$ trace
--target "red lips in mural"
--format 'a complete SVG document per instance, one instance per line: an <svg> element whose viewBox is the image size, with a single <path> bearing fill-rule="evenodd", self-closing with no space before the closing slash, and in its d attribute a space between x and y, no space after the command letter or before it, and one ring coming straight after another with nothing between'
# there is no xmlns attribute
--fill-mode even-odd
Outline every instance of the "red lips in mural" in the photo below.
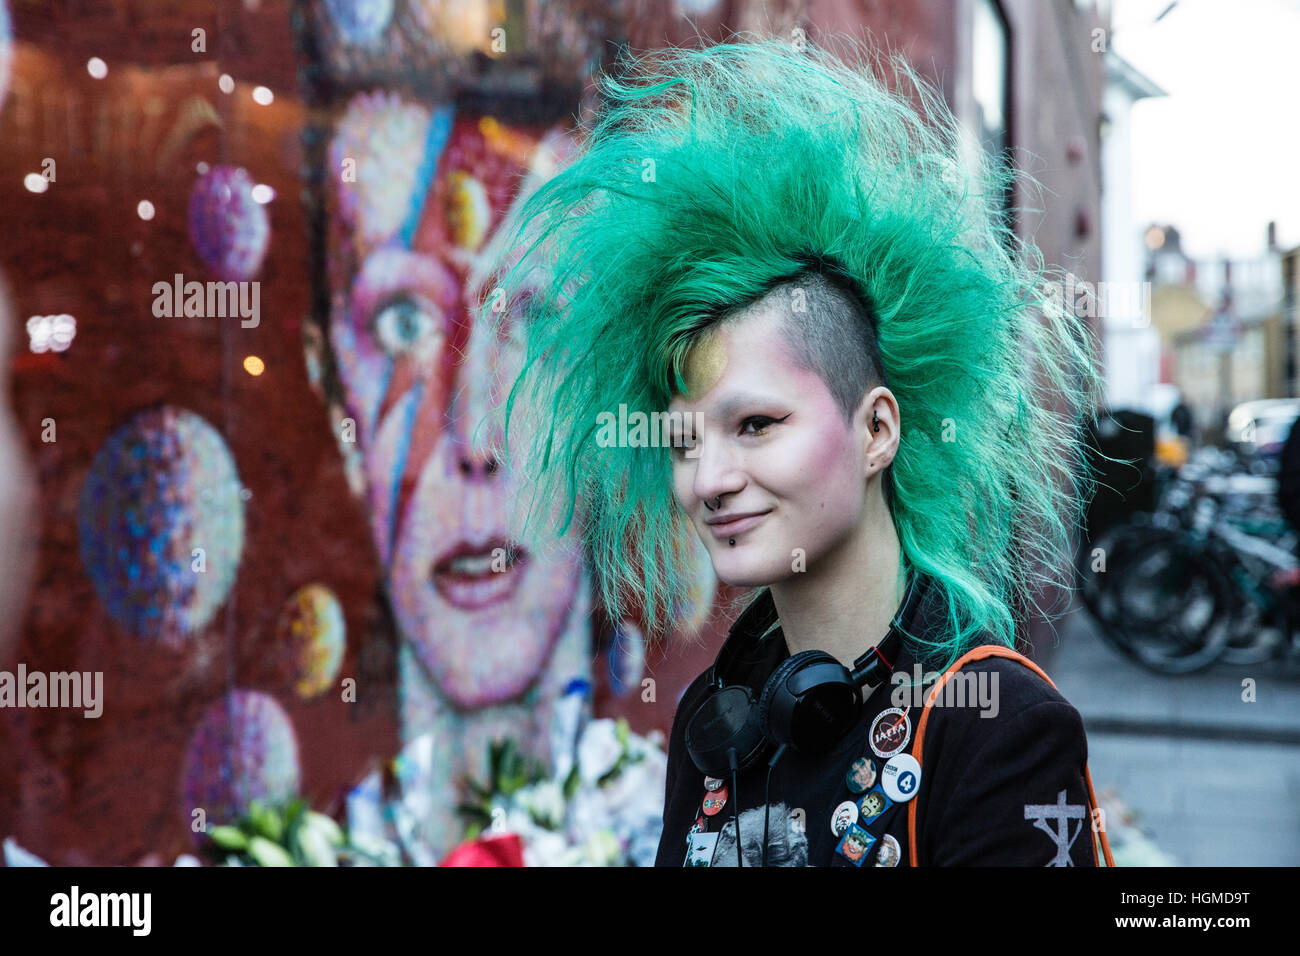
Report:
<svg viewBox="0 0 1300 956"><path fill-rule="evenodd" d="M439 594L449 603L463 610L473 610L510 598L516 589L529 560L527 552L507 539L497 536L482 544L474 544L463 540L442 555L434 564L431 571L431 579Z"/></svg>

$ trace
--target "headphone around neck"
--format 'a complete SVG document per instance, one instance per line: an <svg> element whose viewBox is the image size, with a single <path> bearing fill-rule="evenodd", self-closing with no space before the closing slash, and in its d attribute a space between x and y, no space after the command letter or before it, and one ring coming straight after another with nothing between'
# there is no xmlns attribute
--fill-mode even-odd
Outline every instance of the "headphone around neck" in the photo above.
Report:
<svg viewBox="0 0 1300 956"><path fill-rule="evenodd" d="M769 677L757 701L748 685L724 683L738 655L753 645L749 634L754 622L748 611L733 627L708 675L711 691L694 712L685 729L685 746L695 766L707 776L721 778L754 764L774 742L782 751L787 747L812 756L829 752L857 722L867 694L859 695L859 689L876 687L890 674L902 640L901 623L908 619L925 591L913 571L905 597L884 638L855 661L851 671L830 654L819 650L803 651L784 660ZM760 613L759 627L775 620L775 609Z"/></svg>

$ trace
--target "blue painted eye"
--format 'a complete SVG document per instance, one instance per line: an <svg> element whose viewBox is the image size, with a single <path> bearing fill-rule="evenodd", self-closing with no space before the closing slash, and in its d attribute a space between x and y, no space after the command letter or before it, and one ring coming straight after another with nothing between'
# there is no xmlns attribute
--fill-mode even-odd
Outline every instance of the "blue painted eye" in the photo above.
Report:
<svg viewBox="0 0 1300 956"><path fill-rule="evenodd" d="M380 310L373 322L373 334L382 348L394 357L415 350L429 339L437 329L437 325L429 307L414 298L405 297L394 300Z"/></svg>

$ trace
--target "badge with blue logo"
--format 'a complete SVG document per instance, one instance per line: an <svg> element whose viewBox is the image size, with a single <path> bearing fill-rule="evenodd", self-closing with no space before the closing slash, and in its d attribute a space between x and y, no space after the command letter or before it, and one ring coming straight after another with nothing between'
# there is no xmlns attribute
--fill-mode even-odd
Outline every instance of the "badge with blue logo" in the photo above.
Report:
<svg viewBox="0 0 1300 956"><path fill-rule="evenodd" d="M917 793L921 779L921 767L918 761L909 754L899 754L887 761L880 773L880 785L888 796L895 802L905 802L911 800Z"/></svg>

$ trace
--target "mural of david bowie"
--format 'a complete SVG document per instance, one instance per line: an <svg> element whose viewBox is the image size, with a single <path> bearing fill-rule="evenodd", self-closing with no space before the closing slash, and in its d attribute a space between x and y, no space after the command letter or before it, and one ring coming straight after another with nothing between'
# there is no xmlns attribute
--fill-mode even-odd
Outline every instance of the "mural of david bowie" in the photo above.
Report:
<svg viewBox="0 0 1300 956"><path fill-rule="evenodd" d="M549 763L552 711L572 679L590 680L592 635L590 589L577 541L571 538L536 548L523 541L511 508L522 496L521 478L498 460L499 425L484 417L518 367L520 325L529 306L526 293L504 303L506 321L494 330L474 320L474 307L491 294L496 280L489 269L500 225L517 202L550 174L572 145L563 116L572 113L578 96L556 95L551 106L479 96L461 89L439 98L374 88L347 96L315 143L318 309L303 333L310 376L326 402L353 491L364 501L397 633L401 741L416 776L402 779L402 800L419 831L402 839L420 844L424 859L443 854L461 840L464 827L455 810L464 776L486 780L489 743L510 736L525 754Z"/></svg>

